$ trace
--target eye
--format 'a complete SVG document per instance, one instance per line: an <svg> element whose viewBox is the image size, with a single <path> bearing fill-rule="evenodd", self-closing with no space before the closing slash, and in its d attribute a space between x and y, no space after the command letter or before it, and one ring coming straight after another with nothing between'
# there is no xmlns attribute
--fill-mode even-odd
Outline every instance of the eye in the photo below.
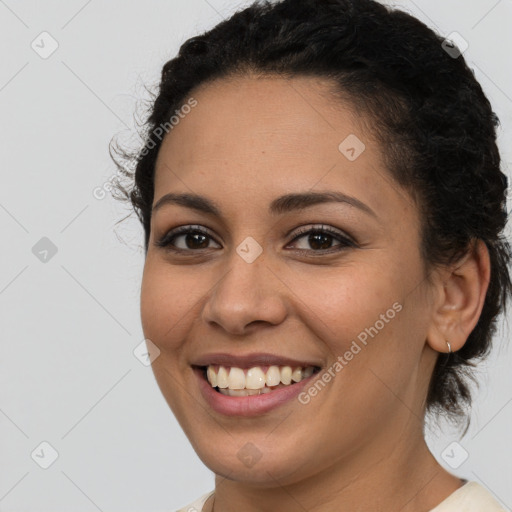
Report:
<svg viewBox="0 0 512 512"><path fill-rule="evenodd" d="M322 225L320 227L314 228L309 227L301 228L294 239L293 242L302 238L306 238L307 235L306 243L313 247L313 251L310 249L299 248L299 252L336 252L344 249L348 247L356 247L356 243L343 233L326 226ZM333 238L341 242L336 246L330 246Z"/></svg>
<svg viewBox="0 0 512 512"><path fill-rule="evenodd" d="M188 252L189 250L200 249L208 249L209 240L207 239L213 240L209 232L200 226L182 226L167 233L159 240L154 245L176 252ZM175 245L175 241L183 237L185 247L178 247Z"/></svg>
<svg viewBox="0 0 512 512"><path fill-rule="evenodd" d="M300 228L292 242L292 244L308 235L306 243L310 245L313 249L303 248L298 248L297 251L303 253L319 253L323 254L327 253L338 252L349 247L355 247L358 245L353 240L343 233L327 226L321 225L313 229L311 226ZM192 226L188 225L179 227L166 233L162 238L155 242L156 247L165 248L170 251L178 253L194 252L211 248L209 245L211 240L217 243L207 230L200 226ZM184 246L179 247L176 241L183 238ZM340 243L332 247L332 239L336 240Z"/></svg>

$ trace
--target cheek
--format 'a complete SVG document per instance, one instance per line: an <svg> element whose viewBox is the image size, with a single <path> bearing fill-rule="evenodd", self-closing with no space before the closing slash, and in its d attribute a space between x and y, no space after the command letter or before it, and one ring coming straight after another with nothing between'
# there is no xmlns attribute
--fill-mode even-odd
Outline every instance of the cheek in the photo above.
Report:
<svg viewBox="0 0 512 512"><path fill-rule="evenodd" d="M180 272L168 265L160 264L153 258L148 258L145 264L141 287L140 304L142 326L145 337L150 339L163 351L177 348L188 329L188 325L193 319L194 307L200 300L202 294L198 277L192 278L185 272Z"/></svg>
<svg viewBox="0 0 512 512"><path fill-rule="evenodd" d="M303 312L310 311L309 318L319 326L318 335L340 354L349 348L350 342L361 334L360 339L364 341L364 333L377 322L377 331L391 330L392 324L398 320L399 315L393 305L402 300L403 289L401 284L388 269L386 273L380 267L360 264L355 264L340 268L334 268L324 272L313 269L308 273L302 272L299 279L295 279L293 291L304 305Z"/></svg>
<svg viewBox="0 0 512 512"><path fill-rule="evenodd" d="M142 328L145 338L151 340L160 350L159 356L155 358L151 366L158 385L163 395L171 409L180 423L186 421L187 413L190 407L187 403L188 394L183 394L183 372L191 372L185 359L183 348L195 316L194 305L198 303L201 295L200 290L194 287L195 283L183 272L149 255L146 260L142 280L140 298L140 307ZM193 281L198 281L196 276Z"/></svg>
<svg viewBox="0 0 512 512"><path fill-rule="evenodd" d="M413 264L401 272L388 259L388 264L356 265L334 271L319 278L301 281L304 293L301 298L313 313L306 322L311 326L315 323L318 327L315 334L329 351L335 389L351 389L351 397L345 397L347 407L357 409L357 403L372 402L375 407L384 407L383 395L392 400L393 394L380 382L379 376L396 392L409 380L421 351L423 329L415 320L421 307L415 293L410 293L419 277Z"/></svg>
<svg viewBox="0 0 512 512"><path fill-rule="evenodd" d="M332 370L335 375L332 381L337 392L329 397L335 401L343 397L344 410L338 409L333 405L331 415L340 421L346 418L347 410L370 428L377 416L383 418L402 403L396 397L404 395L403 402L408 404L411 400L409 394L414 392L414 375L417 370L426 327L425 320L417 320L424 306L419 290L412 292L420 274L412 266L400 273L397 268L393 271L391 264L386 272L375 265L375 270L363 272L347 272L341 285L331 285L328 292L323 294L324 302L322 321L330 328L328 341L332 359L338 363ZM359 407L363 402L366 407Z"/></svg>

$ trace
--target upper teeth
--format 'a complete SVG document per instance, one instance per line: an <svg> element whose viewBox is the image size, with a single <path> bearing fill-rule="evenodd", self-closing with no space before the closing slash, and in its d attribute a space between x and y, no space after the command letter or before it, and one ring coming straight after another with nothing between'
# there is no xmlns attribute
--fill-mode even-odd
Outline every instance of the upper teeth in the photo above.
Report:
<svg viewBox="0 0 512 512"><path fill-rule="evenodd" d="M247 370L247 374L242 368L219 366L217 373L214 366L210 365L207 369L207 378L212 387L226 388L239 390L244 389L248 389L255 390L277 385L282 384L289 385L292 381L297 382L312 375L314 368L310 367L305 368L297 367L293 369L289 366L270 366L265 373L261 367L253 367Z"/></svg>

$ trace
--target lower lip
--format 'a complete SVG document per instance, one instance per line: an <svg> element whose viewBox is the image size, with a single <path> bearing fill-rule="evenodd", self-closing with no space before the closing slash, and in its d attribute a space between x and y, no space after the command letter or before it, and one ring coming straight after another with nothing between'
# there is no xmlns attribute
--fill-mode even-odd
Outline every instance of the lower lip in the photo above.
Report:
<svg viewBox="0 0 512 512"><path fill-rule="evenodd" d="M199 380L199 386L203 397L213 410L219 413L230 416L256 416L276 408L294 399L309 382L317 376L316 373L298 383L274 390L268 393L257 395L251 395L243 397L233 397L225 395L215 390L204 377L203 369L198 368L194 368L194 372Z"/></svg>

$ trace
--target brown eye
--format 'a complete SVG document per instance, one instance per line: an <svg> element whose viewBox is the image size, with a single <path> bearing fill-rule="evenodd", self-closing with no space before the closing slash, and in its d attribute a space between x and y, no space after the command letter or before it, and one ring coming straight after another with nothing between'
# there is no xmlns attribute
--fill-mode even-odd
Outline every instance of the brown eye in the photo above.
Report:
<svg viewBox="0 0 512 512"><path fill-rule="evenodd" d="M330 253L340 251L349 247L356 247L356 243L341 232L322 225L315 228L309 227L301 229L291 243L304 238L308 247L300 248L296 249L303 253ZM182 226L168 232L159 240L154 245L164 248L170 251L183 253L190 252L196 252L211 249L210 242L217 243L213 237L205 229L200 226ZM182 238L181 247L176 242ZM333 240L339 242L333 246Z"/></svg>
<svg viewBox="0 0 512 512"><path fill-rule="evenodd" d="M167 233L159 240L155 243L159 247L166 248L172 251L183 252L208 249L210 241L214 240L209 233L199 226L198 227L188 226L183 226ZM183 239L184 247L178 247L175 240Z"/></svg>
<svg viewBox="0 0 512 512"><path fill-rule="evenodd" d="M300 251L311 251L315 252L328 251L337 247L335 250L340 250L347 247L355 247L355 243L345 235L328 227L322 226L319 228L306 228L299 232L298 236L294 237L294 242L302 238L306 238L306 243L309 247L299 248ZM332 245L333 238L340 243L335 246Z"/></svg>

